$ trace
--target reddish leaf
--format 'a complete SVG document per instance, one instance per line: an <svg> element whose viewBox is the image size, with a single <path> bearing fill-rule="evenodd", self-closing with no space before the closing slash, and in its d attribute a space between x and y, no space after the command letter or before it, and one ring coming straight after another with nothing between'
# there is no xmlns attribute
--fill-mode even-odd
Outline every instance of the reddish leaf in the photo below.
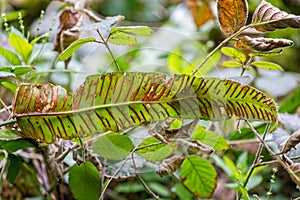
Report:
<svg viewBox="0 0 300 200"><path fill-rule="evenodd" d="M217 2L218 18L220 25L221 29L225 35L230 35L234 33L244 26L247 20L248 12L248 5L246 0L218 0Z"/></svg>
<svg viewBox="0 0 300 200"><path fill-rule="evenodd" d="M211 19L215 18L214 17L214 16L209 5L206 0L186 0L186 3L193 17L195 25L199 28L200 26L204 24Z"/></svg>

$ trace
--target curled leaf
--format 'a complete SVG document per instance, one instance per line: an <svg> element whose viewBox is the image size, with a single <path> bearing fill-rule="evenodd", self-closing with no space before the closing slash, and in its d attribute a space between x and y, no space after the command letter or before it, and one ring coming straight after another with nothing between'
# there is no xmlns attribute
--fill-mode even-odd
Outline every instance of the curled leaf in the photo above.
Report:
<svg viewBox="0 0 300 200"><path fill-rule="evenodd" d="M59 30L56 36L56 38L54 46L55 51L59 52L60 53L65 49L72 43L78 39L79 37L79 33L78 29L82 24L83 16L77 11L76 11L71 7L66 7L64 11L61 14L59 18Z"/></svg>
<svg viewBox="0 0 300 200"><path fill-rule="evenodd" d="M220 24L221 29L226 35L230 35L234 33L244 26L247 20L248 14L248 5L246 0L218 0L217 2L218 16L218 20Z"/></svg>
<svg viewBox="0 0 300 200"><path fill-rule="evenodd" d="M283 153L286 153L290 151L291 149L296 147L296 145L300 143L300 132L299 130L295 132L285 141L285 142L280 145L281 149L282 154Z"/></svg>
<svg viewBox="0 0 300 200"><path fill-rule="evenodd" d="M243 37L239 37L239 40L235 43L236 47L245 49L246 48L251 49L255 51L271 51L275 49L287 47L289 47L293 45L293 41L287 39L277 38L263 38L265 37L252 38L248 36L241 36Z"/></svg>
<svg viewBox="0 0 300 200"><path fill-rule="evenodd" d="M214 152L214 149L211 147L202 143L201 142L196 140L197 141L191 141L179 138L175 140L177 144L181 145L181 146L186 148L196 153L210 154Z"/></svg>
<svg viewBox="0 0 300 200"><path fill-rule="evenodd" d="M155 172L161 176L165 176L170 174L176 171L181 165L184 159L185 158L181 155L173 155L172 157L165 159L162 162L159 166L159 168Z"/></svg>
<svg viewBox="0 0 300 200"><path fill-rule="evenodd" d="M300 16L292 15L294 14L289 14L284 11L283 11L269 3L263 0L259 6L256 9L253 15L252 22L255 23L270 22L268 23L263 23L265 24L255 26L255 30L263 32L269 31L273 31L277 29L282 29L291 27L292 28L300 28Z"/></svg>
<svg viewBox="0 0 300 200"><path fill-rule="evenodd" d="M193 17L195 25L198 27L199 27L204 24L211 19L215 18L214 17L214 16L209 5L206 0L187 0L185 1Z"/></svg>

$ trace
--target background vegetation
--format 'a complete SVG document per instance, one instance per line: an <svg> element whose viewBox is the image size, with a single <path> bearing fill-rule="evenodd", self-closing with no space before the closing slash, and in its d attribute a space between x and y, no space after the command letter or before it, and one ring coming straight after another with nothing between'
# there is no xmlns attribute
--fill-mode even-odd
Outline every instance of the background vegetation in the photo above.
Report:
<svg viewBox="0 0 300 200"><path fill-rule="evenodd" d="M253 60L248 63L250 45L240 51L232 42L223 42L239 30L227 30L222 23L216 1L190 0L185 1L175 0L105 0L87 1L82 5L76 1L73 5L58 1L36 0L11 1L5 0L0 3L1 14L0 51L0 137L0 163L1 199L86 199L98 199L100 195L104 199L207 199L299 199L300 193L298 189L299 151L296 146L299 142L300 115L299 60L300 39L299 34L299 17L295 16L297 27L269 32L257 32L249 28L241 34L253 37L284 38L289 40L280 40L281 44L271 51L257 50ZM74 94L77 88L92 74L103 74L116 71L137 72L160 72L171 78L176 74L191 74L220 43L229 48L216 50L195 74L202 77L213 77L234 80L248 84L260 90L275 100L279 106L278 128L269 132L267 120L260 116L261 121L250 124L232 118L216 122L201 120L192 132L183 127L191 121L176 120L169 124L156 124L150 128L154 134L160 135L165 129L186 132L190 134L188 142L198 140L209 146L202 147L180 140L166 145L158 139L149 135L149 127L140 127L128 130L121 135L110 134L96 139L84 138L79 141L60 140L51 145L35 140L41 138L22 139L27 124L16 123L12 113L17 106L12 104L18 85L23 82L35 84L37 89L48 83L59 85ZM288 13L300 14L300 5L297 1L267 0L274 6ZM62 12L75 5L90 11L80 12L82 19L72 12L64 18L60 18ZM255 10L262 1L248 0L249 10L247 24L250 24ZM188 174L192 167L196 173L206 168L207 177L192 175L194 183L188 184L184 180L191 180ZM189 159L184 160L175 152L188 152ZM283 151L283 155L271 155L266 145L275 153ZM98 18L107 19L100 24L94 23ZM261 134L265 142L260 141L255 133ZM285 140L289 145L281 145ZM67 33L69 40L64 38ZM139 153L133 155L133 150Z"/></svg>

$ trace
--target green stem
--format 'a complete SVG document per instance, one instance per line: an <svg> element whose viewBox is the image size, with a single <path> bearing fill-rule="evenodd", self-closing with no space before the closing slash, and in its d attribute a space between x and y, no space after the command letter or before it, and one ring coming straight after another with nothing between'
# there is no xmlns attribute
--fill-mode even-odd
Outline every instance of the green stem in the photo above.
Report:
<svg viewBox="0 0 300 200"><path fill-rule="evenodd" d="M253 24L249 24L249 25L243 27L235 33L224 40L214 49L209 53L199 65L197 68L193 70L192 75L195 75L200 69L209 59L210 57L228 42L237 36L242 32L247 29L253 26Z"/></svg>
<svg viewBox="0 0 300 200"><path fill-rule="evenodd" d="M97 31L103 42L103 43L109 52L109 54L110 54L112 58L114 63L115 63L116 66L118 71L122 71L121 70L116 60L116 59L113 54L107 42L99 30L97 30Z"/></svg>

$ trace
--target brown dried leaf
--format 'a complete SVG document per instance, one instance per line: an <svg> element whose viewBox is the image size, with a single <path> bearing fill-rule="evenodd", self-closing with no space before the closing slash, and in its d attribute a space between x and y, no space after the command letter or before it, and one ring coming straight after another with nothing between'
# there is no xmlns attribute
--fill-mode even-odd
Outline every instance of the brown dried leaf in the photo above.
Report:
<svg viewBox="0 0 300 200"><path fill-rule="evenodd" d="M271 22L263 25L255 26L255 29L262 32L271 31L273 31L277 29L282 29L291 27L292 28L300 28L300 16L292 15L294 14L289 14L284 11L282 11L278 8L269 3L264 0L262 0L261 4L257 7L253 15L252 20L253 23L269 22Z"/></svg>
<svg viewBox="0 0 300 200"><path fill-rule="evenodd" d="M181 165L184 159L185 158L181 155L173 155L172 157L165 159L162 162L159 166L159 168L155 172L161 176L165 176L170 174L176 171Z"/></svg>
<svg viewBox="0 0 300 200"><path fill-rule="evenodd" d="M220 24L220 27L224 34L229 35L233 34L234 33L244 26L247 20L248 14L248 5L246 0L218 0L217 3L218 16L218 20Z"/></svg>
<svg viewBox="0 0 300 200"><path fill-rule="evenodd" d="M195 25L196 25L198 29L200 26L204 24L211 19L215 18L214 17L214 16L209 5L206 0L186 0L186 3L193 17Z"/></svg>
<svg viewBox="0 0 300 200"><path fill-rule="evenodd" d="M279 38L281 39L273 38L265 38L263 37L253 38L246 36L241 36L243 37L239 37L237 42L235 44L236 47L243 49L251 49L255 51L269 51L280 48L288 47L293 45L293 41L286 39L285 39Z"/></svg>
<svg viewBox="0 0 300 200"><path fill-rule="evenodd" d="M60 53L65 49L72 43L78 39L79 37L79 33L78 29L82 24L83 16L77 11L76 11L71 7L66 7L64 11L61 14L59 18L59 30L56 36L54 47L54 50Z"/></svg>
<svg viewBox="0 0 300 200"><path fill-rule="evenodd" d="M300 130L299 130L295 132L285 141L285 142L280 145L281 149L281 153L285 153L289 152L293 147L294 149L296 145L300 143Z"/></svg>

